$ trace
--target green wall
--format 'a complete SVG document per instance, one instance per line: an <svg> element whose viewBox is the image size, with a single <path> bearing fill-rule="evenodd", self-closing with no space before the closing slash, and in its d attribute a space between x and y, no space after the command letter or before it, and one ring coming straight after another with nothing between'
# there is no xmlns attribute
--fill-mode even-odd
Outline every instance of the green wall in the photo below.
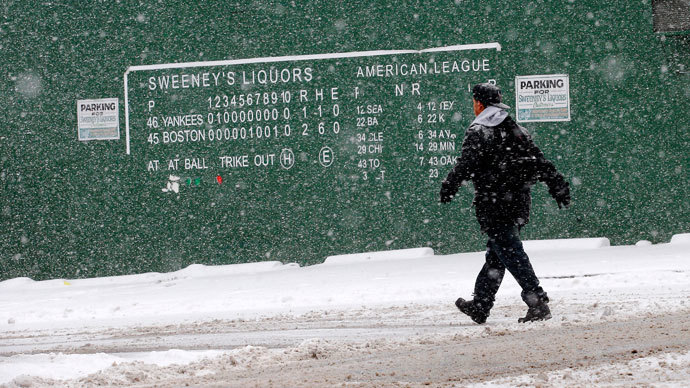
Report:
<svg viewBox="0 0 690 388"><path fill-rule="evenodd" d="M437 179L418 179L422 167L413 167L410 134L422 128L410 116L412 99L382 98L392 83L383 79L353 80L353 69L362 64L385 63L383 59L317 60L289 64L313 67L320 77L313 84L351 88L360 84L370 88L383 106L387 146L383 156L388 174L397 178L378 184L363 182L351 165L337 164L325 170L312 163L283 173L276 169L199 172L200 186L183 186L176 196L161 190L171 172L149 172L144 166L152 159L179 155L233 153L264 147L268 152L286 145L282 140L253 144L164 147L147 147L144 104L152 95L141 83L163 71L130 72L132 154L126 155L123 75L129 67L139 65L378 50L420 49L463 44L499 42L503 50L399 56L395 60L438 60L465 57L489 57L493 68L486 74L447 75L430 80L425 102L452 95L461 119L444 125L459 137L472 119L467 83L484 81L488 74L500 84L507 104L515 107L514 80L516 75L569 74L572 121L526 124L538 144L572 184L573 207L560 212L542 186L535 187L531 225L522 232L525 239L607 236L613 244L631 244L643 239L666 243L672 234L690 231L689 174L690 136L686 102L690 94L690 44L686 35L654 34L650 1L591 1L471 2L259 1L201 5L181 0L152 5L147 2L73 2L4 1L0 18L0 118L0 279L24 276L40 279L59 277L86 277L178 269L192 263L223 264L271 259L313 264L332 254L428 246L440 253L482 250L484 242L471 209L471 188L461 189L460 199L445 207L436 203L437 189L450 166L442 167ZM81 142L77 140L76 100L119 97L121 140ZM343 111L341 137L285 139L310 161L326 141L338 152L356 148L356 113ZM153 96L170 112L199 109L195 101L229 90L212 91ZM224 177L223 186L213 182L217 174Z"/></svg>

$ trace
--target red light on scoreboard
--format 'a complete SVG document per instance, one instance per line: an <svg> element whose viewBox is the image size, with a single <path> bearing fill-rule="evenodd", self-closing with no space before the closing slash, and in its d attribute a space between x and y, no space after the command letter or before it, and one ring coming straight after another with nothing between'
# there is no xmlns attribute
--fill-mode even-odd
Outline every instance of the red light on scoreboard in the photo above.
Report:
<svg viewBox="0 0 690 388"><path fill-rule="evenodd" d="M222 176L218 175L216 178L216 180L219 185L222 184L223 180Z"/></svg>

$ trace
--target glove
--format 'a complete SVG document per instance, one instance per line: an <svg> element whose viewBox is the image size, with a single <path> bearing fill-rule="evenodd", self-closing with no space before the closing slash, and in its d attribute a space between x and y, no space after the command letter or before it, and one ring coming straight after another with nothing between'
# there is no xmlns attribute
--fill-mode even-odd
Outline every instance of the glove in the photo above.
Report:
<svg viewBox="0 0 690 388"><path fill-rule="evenodd" d="M450 186L450 184L445 181L442 183L442 187L440 193L440 202L443 203L450 203L454 197L455 193Z"/></svg>
<svg viewBox="0 0 690 388"><path fill-rule="evenodd" d="M560 210L562 207L568 208L570 204L571 200L569 189L569 185L566 181L564 186L553 194L553 196L556 201Z"/></svg>

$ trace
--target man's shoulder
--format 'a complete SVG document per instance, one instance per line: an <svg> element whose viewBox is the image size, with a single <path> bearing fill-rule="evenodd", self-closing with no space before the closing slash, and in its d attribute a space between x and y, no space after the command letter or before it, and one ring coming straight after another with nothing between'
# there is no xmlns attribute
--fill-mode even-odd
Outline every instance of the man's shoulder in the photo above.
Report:
<svg viewBox="0 0 690 388"><path fill-rule="evenodd" d="M490 127L477 123L472 123L466 131L466 137L474 137L484 139L488 139L493 137L494 131L494 127Z"/></svg>
<svg viewBox="0 0 690 388"><path fill-rule="evenodd" d="M531 139L531 136L528 130L524 127L520 125L509 116L499 125L505 128L512 130L515 135L522 138Z"/></svg>

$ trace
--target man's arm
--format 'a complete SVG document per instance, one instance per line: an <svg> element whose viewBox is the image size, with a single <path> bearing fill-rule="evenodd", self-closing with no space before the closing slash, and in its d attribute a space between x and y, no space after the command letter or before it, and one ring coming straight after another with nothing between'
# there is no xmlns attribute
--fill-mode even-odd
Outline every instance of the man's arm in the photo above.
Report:
<svg viewBox="0 0 690 388"><path fill-rule="evenodd" d="M528 135L527 140L529 144L530 154L534 159L536 163L537 176L540 181L545 183L549 189L549 193L556 201L559 207L568 207L570 203L570 196L569 183L566 182L562 174L558 172L554 164L546 158L541 150L536 145Z"/></svg>
<svg viewBox="0 0 690 388"><path fill-rule="evenodd" d="M479 160L480 152L480 138L479 131L471 127L466 133L463 142L461 156L456 159L456 164L442 183L442 187L440 193L440 201L446 203L451 201L464 181L470 180L476 170L476 166Z"/></svg>

